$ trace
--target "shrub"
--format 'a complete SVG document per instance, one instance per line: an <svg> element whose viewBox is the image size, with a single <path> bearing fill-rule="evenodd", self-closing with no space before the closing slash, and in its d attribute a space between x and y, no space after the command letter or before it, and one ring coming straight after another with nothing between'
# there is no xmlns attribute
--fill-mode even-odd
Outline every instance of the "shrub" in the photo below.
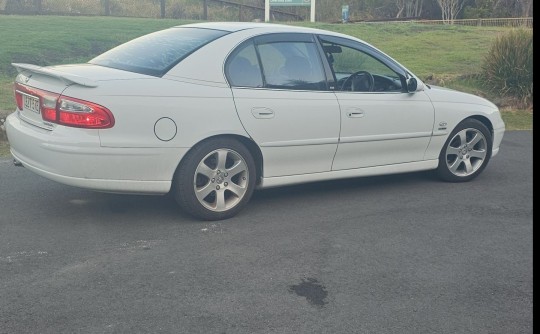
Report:
<svg viewBox="0 0 540 334"><path fill-rule="evenodd" d="M515 29L496 38L484 61L482 68L482 78L486 86L495 93L516 99L525 106L532 107L533 99L533 34L532 29Z"/></svg>

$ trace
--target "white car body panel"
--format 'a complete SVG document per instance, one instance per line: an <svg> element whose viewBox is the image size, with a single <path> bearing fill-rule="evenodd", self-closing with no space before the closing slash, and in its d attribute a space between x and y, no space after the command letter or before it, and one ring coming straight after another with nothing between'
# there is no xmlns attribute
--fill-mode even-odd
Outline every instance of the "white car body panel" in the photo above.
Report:
<svg viewBox="0 0 540 334"><path fill-rule="evenodd" d="M399 163L422 161L431 137L433 127L434 113L433 105L423 91L412 94L406 93L372 93L336 92L341 108L341 117L342 121L339 147L333 165L333 170L337 170L385 165Z"/></svg>
<svg viewBox="0 0 540 334"><path fill-rule="evenodd" d="M358 177L362 177L411 172L435 169L438 165L438 160L425 160L427 161L412 162L408 163L387 165L381 166L360 168L334 171L317 173L287 176L263 178L259 188L267 188L312 182L338 179Z"/></svg>
<svg viewBox="0 0 540 334"><path fill-rule="evenodd" d="M78 97L109 107L117 121L113 128L100 130L87 130L44 123L39 114L35 119L20 121L22 115L18 112L11 120L10 138L13 156L25 166L41 175L66 184L103 191L150 194L168 192L177 166L189 148L208 137L223 134L247 136L237 116L230 88L226 84L209 86L165 79L87 64L55 66L56 76L49 76L46 71L31 72L32 67L27 66L18 79L23 79L26 72L29 76L25 84L37 86L41 89L69 96ZM156 122L165 117L172 120L177 128L174 137L169 140L160 140L156 132ZM65 86L65 82L56 74L69 70L72 75L97 82L97 87L75 85ZM39 131L34 125L45 129ZM25 142L23 138L35 139ZM29 138L18 135L27 134ZM197 114L202 117L192 117ZM89 141L88 134L92 137Z"/></svg>
<svg viewBox="0 0 540 334"><path fill-rule="evenodd" d="M200 141L209 137L222 134L233 134L248 137L237 116L230 88L226 87L188 83L172 80L154 79L137 79L125 81L109 81L100 83L99 87L88 93L83 86L71 86L65 90L65 95L76 95L85 94L90 100L108 107L114 115L116 122L114 128L100 130L101 145L105 147L181 147L188 148ZM168 140L160 140L155 132L155 126L157 121L165 117L171 119L176 124L177 132L175 136Z"/></svg>
<svg viewBox="0 0 540 334"><path fill-rule="evenodd" d="M12 156L26 167L43 176L65 184L103 191L127 193L152 194L160 194L168 192L171 186L171 180L179 160L189 149L183 148L104 148L100 146L99 137L97 131L59 126L53 131L44 130L29 124L18 117L18 112L8 115L9 135Z"/></svg>
<svg viewBox="0 0 540 334"><path fill-rule="evenodd" d="M433 136L426 153L425 159L435 159L439 156L441 149L446 141L452 130L463 120L468 117L484 117L492 124L493 130L493 139L492 156L494 156L499 152L499 148L505 129L505 125L498 109L495 105L487 100L477 96L440 87L435 86L431 86L431 88L424 90L432 102L436 111L435 118Z"/></svg>
<svg viewBox="0 0 540 334"><path fill-rule="evenodd" d="M265 89L233 88L233 92L238 113L244 127L256 143L260 146L264 159L264 176L269 177L330 171L337 147L340 129L339 106L335 96L332 92L296 91Z"/></svg>

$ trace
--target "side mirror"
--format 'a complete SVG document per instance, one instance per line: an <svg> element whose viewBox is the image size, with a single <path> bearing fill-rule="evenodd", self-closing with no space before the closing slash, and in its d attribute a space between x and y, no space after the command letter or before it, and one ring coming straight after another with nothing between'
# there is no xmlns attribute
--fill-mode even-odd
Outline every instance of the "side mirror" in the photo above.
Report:
<svg viewBox="0 0 540 334"><path fill-rule="evenodd" d="M342 53L342 48L340 46L334 45L324 45L323 48L323 50L327 53L333 54L334 53Z"/></svg>
<svg viewBox="0 0 540 334"><path fill-rule="evenodd" d="M407 90L409 93L413 93L417 91L418 87L418 83L416 79L414 77L410 77L412 78L407 79Z"/></svg>

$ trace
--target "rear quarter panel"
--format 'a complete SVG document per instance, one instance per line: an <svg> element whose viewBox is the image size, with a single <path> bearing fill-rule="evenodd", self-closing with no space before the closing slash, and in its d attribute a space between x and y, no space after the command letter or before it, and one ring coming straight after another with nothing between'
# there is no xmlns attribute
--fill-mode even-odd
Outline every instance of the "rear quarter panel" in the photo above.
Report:
<svg viewBox="0 0 540 334"><path fill-rule="evenodd" d="M78 86L71 86L66 89L65 95L82 98L105 106L111 111L115 119L115 126L109 129L99 130L100 143L102 147L137 147L141 148L160 147L175 147L188 148L200 141L211 136L222 134L237 134L247 136L237 116L230 88L226 85L212 84L199 84L159 78L102 81L97 88L90 89ZM176 125L176 135L172 139L165 141L159 139L155 132L155 123L162 118L170 118Z"/></svg>

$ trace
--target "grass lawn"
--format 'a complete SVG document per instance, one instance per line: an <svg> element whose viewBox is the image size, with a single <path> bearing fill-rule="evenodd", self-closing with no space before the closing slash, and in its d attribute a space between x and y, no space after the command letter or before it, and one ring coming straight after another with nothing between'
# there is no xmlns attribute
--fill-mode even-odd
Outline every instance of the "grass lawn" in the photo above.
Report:
<svg viewBox="0 0 540 334"><path fill-rule="evenodd" d="M173 26L192 22L168 19L119 18L105 17L26 16L0 16L0 98L0 118L4 117L14 109L12 82L16 74L15 70L10 64L14 62L31 63L39 65L85 62L97 55L119 44L147 33ZM478 73L485 55L495 37L509 28L452 26L447 25L395 24L344 24L310 23L292 23L295 24L345 33L362 39L372 44L397 60L422 79L430 77L436 84L465 91L486 97L499 105L504 104L501 99L486 92L475 82L465 78ZM524 129L532 129L532 112L504 111L509 128Z"/></svg>
<svg viewBox="0 0 540 334"><path fill-rule="evenodd" d="M9 148L9 146L7 142L0 141L0 157L8 157L6 156L10 155Z"/></svg>
<svg viewBox="0 0 540 334"><path fill-rule="evenodd" d="M303 25L347 34L361 39L373 45L398 61L422 79L430 75L438 77L454 77L478 72L484 56L490 48L491 43L497 35L505 31L505 28L491 27L476 27L441 25L430 25L409 23L387 24L310 24Z"/></svg>
<svg viewBox="0 0 540 334"><path fill-rule="evenodd" d="M501 114L506 126L506 130L532 130L533 118L533 112L529 110L506 110L502 109Z"/></svg>

